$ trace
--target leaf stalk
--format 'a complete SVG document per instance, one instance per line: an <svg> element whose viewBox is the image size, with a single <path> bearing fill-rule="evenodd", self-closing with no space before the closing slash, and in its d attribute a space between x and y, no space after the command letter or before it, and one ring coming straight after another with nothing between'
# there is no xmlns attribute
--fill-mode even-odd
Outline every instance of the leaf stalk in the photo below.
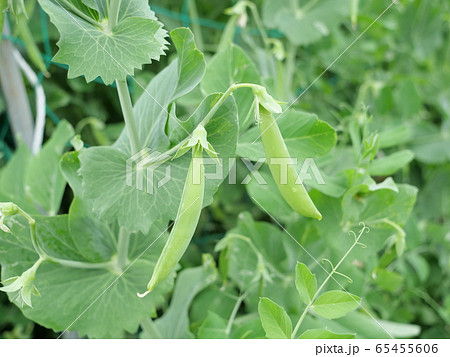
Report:
<svg viewBox="0 0 450 357"><path fill-rule="evenodd" d="M133 107L130 95L126 81L116 80L116 84L120 102L130 142L132 153L133 155L137 153L140 149L139 145L139 141L137 131L136 124L133 111Z"/></svg>
<svg viewBox="0 0 450 357"><path fill-rule="evenodd" d="M108 18L108 22L107 29L108 33L112 33L114 28L118 23L119 13L121 4L121 0L110 0L109 5Z"/></svg>
<svg viewBox="0 0 450 357"><path fill-rule="evenodd" d="M129 260L128 255L129 251L130 235L125 228L121 227L119 233L118 241L117 254L117 262L120 268L123 269L129 264Z"/></svg>

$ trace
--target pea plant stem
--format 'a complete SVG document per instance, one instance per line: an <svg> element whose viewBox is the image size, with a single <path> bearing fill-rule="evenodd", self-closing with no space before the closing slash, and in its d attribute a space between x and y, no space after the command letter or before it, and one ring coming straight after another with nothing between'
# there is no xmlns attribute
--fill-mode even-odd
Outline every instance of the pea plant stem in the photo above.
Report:
<svg viewBox="0 0 450 357"><path fill-rule="evenodd" d="M111 260L111 261L99 263L93 263L77 261L62 259L54 257L47 253L41 246L39 242L36 230L36 221L26 212L22 209L16 205L14 205L17 210L16 214L22 215L28 222L30 227L30 231L31 241L36 252L39 256L39 259L41 262L46 261L59 264L66 267L84 269L104 269L111 270L116 272L118 271L116 258Z"/></svg>
<svg viewBox="0 0 450 357"><path fill-rule="evenodd" d="M235 320L240 307L247 296L249 291L246 291L245 293L240 296L237 300L229 319L226 329L226 335L229 336L231 332L232 327Z"/></svg>
<svg viewBox="0 0 450 357"><path fill-rule="evenodd" d="M233 84L228 88L217 102L210 111L205 117L200 124L204 126L209 122L226 100L235 90L243 88L251 88L255 87L255 84L247 83L241 83L237 84Z"/></svg>
<svg viewBox="0 0 450 357"><path fill-rule="evenodd" d="M292 333L291 337L293 340L296 336L300 327L308 312L315 302L319 296L321 292L328 282L337 271L340 266L354 248L356 245L360 244L359 241L366 228L365 225L356 238L354 242L341 259L333 268L326 278L317 290L313 297L304 310L297 323Z"/></svg>
<svg viewBox="0 0 450 357"><path fill-rule="evenodd" d="M120 268L123 269L127 266L129 262L128 255L129 251L130 235L125 228L121 227L119 233L118 241L117 254L117 262Z"/></svg>
<svg viewBox="0 0 450 357"><path fill-rule="evenodd" d="M292 87L293 79L295 71L295 67L297 51L298 47L296 45L290 44L289 43L288 49L288 53L286 58L285 71L284 79L285 87L284 86L285 93L284 91L285 96L289 95L292 91Z"/></svg>
<svg viewBox="0 0 450 357"><path fill-rule="evenodd" d="M65 267L81 269L100 269L116 271L118 272L117 265L115 261L113 260L107 262L99 263L91 263L76 261L60 259L52 257L46 256L46 260L51 262L56 263Z"/></svg>
<svg viewBox="0 0 450 357"><path fill-rule="evenodd" d="M262 20L259 14L257 6L252 2L248 1L247 4L251 11L256 25L260 33L266 50L269 51L270 47L270 42L268 37Z"/></svg>
<svg viewBox="0 0 450 357"><path fill-rule="evenodd" d="M188 3L188 8L189 14L191 18L191 26L194 33L194 36L196 40L197 48L202 51L204 50L204 43L201 26L200 26L198 21L199 17L197 7L196 0L189 0Z"/></svg>
<svg viewBox="0 0 450 357"><path fill-rule="evenodd" d="M201 122L200 124L204 126L209 122L221 106L236 88L235 89L236 84L232 84L227 90L221 97Z"/></svg>
<svg viewBox="0 0 450 357"><path fill-rule="evenodd" d="M120 102L124 118L125 124L127 129L131 147L132 151L132 154L136 154L139 150L139 142L135 120L133 111L133 107L130 95L126 81L116 80L116 84Z"/></svg>
<svg viewBox="0 0 450 357"><path fill-rule="evenodd" d="M397 224L389 219L385 218L384 219L376 220L370 222L370 224L374 225L381 224L386 224L390 226L396 230L400 236L405 237L406 235L405 231Z"/></svg>
<svg viewBox="0 0 450 357"><path fill-rule="evenodd" d="M216 52L219 53L227 49L229 46L233 41L234 36L236 29L237 22L239 18L239 15L232 15L229 19L223 32L219 43Z"/></svg>
<svg viewBox="0 0 450 357"><path fill-rule="evenodd" d="M27 213L19 207L17 207L18 209L18 214L19 214L26 218L30 226L30 231L31 239L33 246L35 250L38 254L41 257L45 259L47 256L41 248L38 241L36 231L36 221Z"/></svg>
<svg viewBox="0 0 450 357"><path fill-rule="evenodd" d="M107 29L109 33L111 33L118 22L119 13L121 2L121 0L110 0L109 3L108 20L108 24Z"/></svg>
<svg viewBox="0 0 450 357"><path fill-rule="evenodd" d="M279 60L277 60L277 85L276 83L278 97L281 98L285 98L287 94L285 96L284 79L284 69L283 62Z"/></svg>

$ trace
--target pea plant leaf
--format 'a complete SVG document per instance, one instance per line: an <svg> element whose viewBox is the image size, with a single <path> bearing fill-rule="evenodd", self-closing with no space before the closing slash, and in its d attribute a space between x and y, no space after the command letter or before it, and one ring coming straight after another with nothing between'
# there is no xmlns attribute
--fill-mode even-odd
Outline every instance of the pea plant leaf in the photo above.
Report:
<svg viewBox="0 0 450 357"><path fill-rule="evenodd" d="M304 332L299 338L300 339L354 339L356 338L356 334L344 333L336 333L329 330L325 328L326 329L311 329Z"/></svg>
<svg viewBox="0 0 450 357"><path fill-rule="evenodd" d="M81 335L86 335L93 338L122 338L125 332L136 333L141 319L150 316L165 302L164 295L171 290L173 283L173 274L156 288L152 294L141 300L136 294L146 285L149 275L153 270L163 246L166 235L159 238L163 230L160 226L144 238L141 234L132 234L129 260L133 261L147 250L123 275L118 271L102 269L76 269L49 262L42 263L38 271L34 283L41 296L33 298L33 308L21 307L23 314L41 325L56 331L75 330ZM7 223L14 235L0 232L0 260L2 264L2 280L19 275L33 264L37 258L31 243L28 225L22 217L12 217ZM83 259L84 252L78 250L75 243L81 237L71 234L68 228L68 215L53 217L35 217L37 221L38 238L46 251L62 259ZM104 239L101 234L92 234L91 246L99 246ZM1 254L4 249L8 249L7 257ZM15 293L9 293L9 297L13 302ZM59 297L56 305L54 296ZM7 264L11 260L15 264Z"/></svg>
<svg viewBox="0 0 450 357"><path fill-rule="evenodd" d="M307 1L291 0L286 0L276 1L265 0L263 4L263 20L267 27L273 29L278 29L286 35L290 42L297 45L307 45L316 42L325 36L328 36L343 20L349 14L350 4L350 0L343 0L339 1L331 0L323 0L319 1L311 0Z"/></svg>
<svg viewBox="0 0 450 357"><path fill-rule="evenodd" d="M299 216L286 202L283 198L268 168L269 167L262 167L259 173L264 181L262 182L257 181L253 176L246 186L246 190L253 201L257 204L260 209L262 209L260 206L264 207L264 209L281 222L289 222L294 220Z"/></svg>
<svg viewBox="0 0 450 357"><path fill-rule="evenodd" d="M64 152L69 141L74 135L74 131L71 125L66 121L61 121L49 141L45 144L40 152L30 159L30 163L25 178L25 184L26 190L33 202L50 215L54 215L58 213L66 184L65 179L61 173L59 167L59 160L62 153Z"/></svg>
<svg viewBox="0 0 450 357"><path fill-rule="evenodd" d="M37 216L36 232L37 238L47 254L49 254L53 257L60 259L65 259L77 261L84 261L83 257L77 249L74 242L77 237L73 237L69 234L67 234L68 230L68 215L59 215L51 217L43 216Z"/></svg>
<svg viewBox="0 0 450 357"><path fill-rule="evenodd" d="M208 315L200 327L197 334L197 338L204 339L224 339L228 338L226 330L227 326L227 322L222 317L211 311L208 311Z"/></svg>
<svg viewBox="0 0 450 357"><path fill-rule="evenodd" d="M312 310L318 314L318 315L327 319L335 319L344 316L351 311L358 307L361 299L357 296L340 290L326 292L317 298L312 307Z"/></svg>
<svg viewBox="0 0 450 357"><path fill-rule="evenodd" d="M91 214L82 200L76 197L72 202L69 210L68 221L68 228L72 237L75 237L74 244L78 251L87 261L98 262L105 261L111 258L116 249L116 244L113 233L109 227L104 223Z"/></svg>
<svg viewBox="0 0 450 357"><path fill-rule="evenodd" d="M364 222L368 225L373 225L385 222L387 220L391 221L402 226L404 225L412 210L416 201L417 192L417 188L406 184L392 185L388 182L394 183L390 178L381 183L376 185L369 182L356 186L347 192L342 200L343 218L346 221L350 221L356 224L360 222Z"/></svg>
<svg viewBox="0 0 450 357"><path fill-rule="evenodd" d="M198 294L197 294L189 308L189 315L191 326L201 326L208 317L208 312L211 311L226 321L230 317L235 306L238 298L235 291L231 288L225 290L217 284L212 284ZM224 290L229 294L223 294Z"/></svg>
<svg viewBox="0 0 450 357"><path fill-rule="evenodd" d="M415 135L414 142L412 145L412 150L419 161L428 164L442 164L450 161L450 120L446 119L442 124L441 129L428 123L421 123L415 127Z"/></svg>
<svg viewBox="0 0 450 357"><path fill-rule="evenodd" d="M361 339L385 339L394 337L397 338L411 338L418 335L420 332L420 327L416 325L401 323L373 318L367 315L365 312L353 311L343 317L336 319L326 321L327 329L334 332L332 333L353 335L356 330L356 338ZM305 330L305 338L309 338L310 334L319 335L323 329L323 319L317 319L310 315L305 318L305 325L308 325L308 329L312 329L312 332ZM301 334L300 338L303 338Z"/></svg>
<svg viewBox="0 0 450 357"><path fill-rule="evenodd" d="M60 161L60 169L62 174L68 183L73 192L76 197L82 197L82 178L79 174L80 165L79 156L79 152L77 151L66 152L61 158Z"/></svg>
<svg viewBox="0 0 450 357"><path fill-rule="evenodd" d="M208 62L205 75L201 84L202 91L208 94L226 91L231 84L236 83L247 83L260 84L261 80L255 65L241 48L235 45L231 45L225 50L217 54ZM240 128L241 132L245 131L252 123L254 117L248 114L252 109L252 105L254 98L253 90L249 88L238 89L238 91L235 95L238 111Z"/></svg>
<svg viewBox="0 0 450 357"><path fill-rule="evenodd" d="M60 156L66 149L67 144L74 134L72 126L66 121L61 121L53 133L51 138L47 141L39 153L33 156L24 144L20 143L18 148L15 154L7 165L0 172L0 197L2 201L11 201L16 203L23 209L31 213L45 213L51 215L55 215L59 210L66 183L65 179L60 171L59 164L59 160Z"/></svg>
<svg viewBox="0 0 450 357"><path fill-rule="evenodd" d="M150 173L154 176L145 176L146 180L142 180L142 191L137 185L137 172L133 172L133 182L131 186L127 185L127 164L131 158L122 151L114 147L93 147L82 151L79 156L81 164L80 174L83 178L84 197L103 220L113 222L116 218L120 225L131 231L139 230L146 233L154 222L167 222L175 217L181 198L185 180L190 162L190 157L186 155L173 161L168 161L158 166ZM209 141L220 156L224 158L234 157L237 141L238 126L236 108L233 98L229 98L206 126ZM219 178L206 180L206 188L204 202L205 207L211 203L215 192L224 179L224 174ZM219 96L212 95L201 104L211 109ZM147 185L153 183L165 183L151 192ZM228 173L228 159L224 159L220 169ZM211 165L205 165L205 173L214 173L216 168Z"/></svg>
<svg viewBox="0 0 450 357"><path fill-rule="evenodd" d="M402 226L405 224L415 204L418 191L416 187L405 184L397 185L399 190L398 193L386 189L377 191L367 197L365 201L359 217L359 221L363 221L367 224L374 224L387 219Z"/></svg>
<svg viewBox="0 0 450 357"><path fill-rule="evenodd" d="M164 52L167 43L165 39L167 34L150 9L146 0L122 1L116 26L110 29L108 25L108 0L91 0L82 2L78 0L39 0L40 5L48 14L60 33L59 50L53 60L69 66L68 78L84 76L88 82L100 77L105 84L110 84L117 80L125 80L128 75L133 75L136 69L141 69L143 65L159 59Z"/></svg>
<svg viewBox="0 0 450 357"><path fill-rule="evenodd" d="M9 264L14 265L17 261L17 257L26 262L31 262L30 266L39 258L33 247L30 240L29 226L23 217L16 216L14 217L10 217L7 222L8 226L11 230L12 234L0 230L0 264Z"/></svg>
<svg viewBox="0 0 450 357"><path fill-rule="evenodd" d="M25 177L31 157L31 153L27 146L21 141L15 153L5 167L0 170L0 193L1 201L6 202L10 201L14 202L27 211L34 213L39 213L38 209L30 200L27 196L25 188Z"/></svg>
<svg viewBox="0 0 450 357"><path fill-rule="evenodd" d="M173 295L170 307L163 316L155 321L155 325L163 338L191 338L195 336L189 330L189 322L188 311L192 301L198 293L213 283L217 279L218 275L214 261L210 255L203 256L203 265L198 267L183 270L178 276Z"/></svg>
<svg viewBox="0 0 450 357"><path fill-rule="evenodd" d="M291 338L292 330L292 323L290 319L285 310L274 302L267 298L262 298L259 303L258 308L263 327L265 331L268 338L275 339L287 339Z"/></svg>
<svg viewBox="0 0 450 357"><path fill-rule="evenodd" d="M300 161L306 158L313 158L324 155L330 151L335 145L337 140L336 131L328 124L318 119L316 115L304 112L293 110L289 110L283 113L277 121L290 155ZM254 161L265 157L263 146L261 141L259 128L254 127L249 130L240 136L237 152L239 156L247 158Z"/></svg>
<svg viewBox="0 0 450 357"><path fill-rule="evenodd" d="M271 277L271 272L278 273L289 269L286 267L287 259L286 247L280 243L283 239L283 233L275 226L266 222L255 222L249 213L245 212L240 215L237 227L229 231L226 237L216 246L216 250L220 251L224 249L229 249L230 255L228 276L243 290L245 290L261 277L267 282Z"/></svg>
<svg viewBox="0 0 450 357"><path fill-rule="evenodd" d="M393 174L403 167L410 163L414 158L414 154L409 150L402 150L404 151L399 151L388 156L376 159L370 165L368 169L369 174L375 176L387 176Z"/></svg>
<svg viewBox="0 0 450 357"><path fill-rule="evenodd" d="M242 322L242 324L236 326L232 331L230 337L234 339L262 339L266 337L266 334L264 330L260 320L257 314L253 314L246 317L245 321Z"/></svg>
<svg viewBox="0 0 450 357"><path fill-rule="evenodd" d="M248 211L240 214L237 227L229 231L225 238L217 244L216 250L221 251L228 250L227 264L229 268L226 273L229 281L238 286L241 291L249 292L245 301L248 311L256 312L258 308L258 297L264 296L276 301L281 304L289 311L298 310L298 293L295 286L294 268L301 255L301 248L282 230L278 226L265 222L254 221ZM283 284L283 276L289 276L290 284ZM257 287L263 282L262 291Z"/></svg>
<svg viewBox="0 0 450 357"><path fill-rule="evenodd" d="M308 304L311 302L317 289L317 281L315 275L311 273L305 264L298 262L296 268L296 278L295 283L301 299L303 303Z"/></svg>

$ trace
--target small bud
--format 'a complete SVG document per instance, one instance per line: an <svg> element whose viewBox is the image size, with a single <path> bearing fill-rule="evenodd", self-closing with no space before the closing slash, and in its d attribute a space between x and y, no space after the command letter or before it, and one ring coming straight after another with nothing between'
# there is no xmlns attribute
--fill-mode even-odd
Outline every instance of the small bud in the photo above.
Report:
<svg viewBox="0 0 450 357"><path fill-rule="evenodd" d="M258 103L260 105L265 108L265 109L271 113L281 113L282 109L280 105L281 102L276 101L273 97L269 95L265 87L257 85L254 85L252 89Z"/></svg>
<svg viewBox="0 0 450 357"><path fill-rule="evenodd" d="M243 29L247 27L248 17L247 13L246 12L242 14L241 14L238 19L237 24L240 28L244 28Z"/></svg>
<svg viewBox="0 0 450 357"><path fill-rule="evenodd" d="M10 202L6 202L8 203L0 203L0 229L7 233L11 233L10 229L6 226L4 222L5 218L12 216L18 213L19 211L18 206Z"/></svg>
<svg viewBox="0 0 450 357"><path fill-rule="evenodd" d="M233 6L229 8L225 9L225 14L230 15L241 15L245 13L246 13L247 3L246 1L239 1Z"/></svg>
<svg viewBox="0 0 450 357"><path fill-rule="evenodd" d="M272 45L271 51L275 57L278 61L282 61L285 60L286 56L286 52L284 47L283 42L277 39L270 39L270 42Z"/></svg>
<svg viewBox="0 0 450 357"><path fill-rule="evenodd" d="M16 300L19 304L23 306L25 304L30 307L32 307L32 295L40 296L39 292L34 284L35 279L37 270L42 262L45 260L39 259L31 268L26 271L19 277L14 277L6 280L1 284L5 285L0 289L0 291L10 293L18 291L18 296L17 294Z"/></svg>
<svg viewBox="0 0 450 357"><path fill-rule="evenodd" d="M79 151L84 148L84 142L82 140L80 135L76 135L70 142L73 147L76 150L74 151Z"/></svg>
<svg viewBox="0 0 450 357"><path fill-rule="evenodd" d="M194 130L190 139L183 145L179 148L177 152L174 156L172 160L180 157L193 148L197 145L207 152L210 157L215 160L218 161L217 153L207 139L207 131L202 125L198 125L196 129Z"/></svg>

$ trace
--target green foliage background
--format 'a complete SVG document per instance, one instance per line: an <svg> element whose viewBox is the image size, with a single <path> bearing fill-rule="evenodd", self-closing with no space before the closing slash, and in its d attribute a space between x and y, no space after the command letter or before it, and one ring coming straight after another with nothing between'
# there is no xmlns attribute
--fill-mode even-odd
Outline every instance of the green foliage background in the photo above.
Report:
<svg viewBox="0 0 450 357"><path fill-rule="evenodd" d="M246 29L238 29L233 37L236 47L227 48L222 55L215 53L229 17L223 11L233 5L233 1L197 0L195 12L188 1L161 0L149 2L166 31L185 25L193 29L197 45L206 55L206 73L199 86L178 102L177 116L185 120L202 94L224 91L232 81L262 82L277 99L291 102L299 96L292 109L279 123L291 151L297 157L315 156L328 184L325 188L310 183L313 199L325 218L318 223L295 215L279 196L267 170L261 170L269 185L263 188L251 181L248 185L214 185L209 194L211 205L204 210L193 242L183 259L173 294L171 283L162 287L154 306L142 306L133 311L136 317L144 311L156 319L154 326L161 337L236 338L264 338L266 334L258 314L258 297L271 298L278 306L264 302L266 315L283 307L285 311L272 313L282 318L274 337L284 336L303 312L304 302L298 297L295 285L295 266L297 261L304 263L323 281L327 274L296 243L302 244L315 258L338 262L353 243L348 231L358 231L360 221L372 229L361 238L367 249L355 248L341 266L340 272L354 281L350 284L342 275L335 278L344 288L362 298L366 312L354 311L346 316L328 321L317 316L307 316L301 331L326 327L337 333L355 333L358 338L383 338L388 336L366 313L376 316L394 337L446 338L450 336L450 78L450 5L448 1L401 0L372 25L373 21L390 3L383 0L360 1L357 15L351 12L351 1L322 0L298 22L291 1L256 1L269 37L283 42L287 54L296 54L295 62L284 61L288 75L280 79L271 51L265 48L254 19L250 15ZM43 13L37 8L30 15L29 25L52 78L42 80L48 99L47 139L53 135L60 118L66 119L88 146L110 145L118 139L123 128L121 111L115 92L98 81L87 85L84 77L67 80L67 68L50 62L60 36L52 24L45 22L49 32L42 31ZM46 211L77 217L76 209L68 210L74 193L62 185L57 194L63 201L47 202L41 188L64 179L58 171L50 179L43 163L58 159L64 148L33 163L14 143L8 124L4 100L0 96L2 165L15 165L14 171L3 169L0 175L0 201L6 201L21 194L5 189L15 177L23 177L17 187L27 185L37 202L48 205ZM30 321L0 292L0 334L3 338L56 337L54 332ZM261 144L250 145L258 134L255 128L241 133L236 151L239 156L258 158L263 154ZM167 56L135 73L137 83L147 83L177 56L171 45ZM118 302L125 290L130 297L141 283L138 277L154 264L157 249L128 277L136 286L122 286L113 292ZM131 323L123 329L108 331L107 337L153 337L149 326ZM322 77L323 72L368 25L369 29ZM101 336L88 320L78 326L83 335ZM99 281L113 278L101 276L92 281L92 289L85 292L87 299L99 289ZM131 80L132 97L136 102L144 91ZM131 215L123 213L125 224L147 226ZM246 69L229 77L223 69L228 65ZM101 148L79 158L97 154L98 161L104 162L103 151L116 148ZM236 100L238 112L246 112L247 99ZM51 317L34 316L29 310L26 316L50 324ZM72 279L71 273L61 269L60 283ZM241 303L232 327L228 324L237 302ZM27 177L25 165L34 165L36 176ZM70 230L65 222L54 222L58 230ZM234 107L230 104L221 114L227 119ZM57 330L63 330L70 320L58 321ZM23 50L19 34L12 33L17 46ZM64 143L73 133L68 129L60 138ZM0 248L0 262L8 262L8 257ZM91 319L108 314L99 308ZM326 290L340 289L336 283L330 282ZM24 266L33 259L26 256L20 264ZM252 124L240 121L240 127L246 129ZM162 138L155 131L152 143ZM164 212L163 217L169 219L171 212ZM174 320L180 321L175 330Z"/></svg>

